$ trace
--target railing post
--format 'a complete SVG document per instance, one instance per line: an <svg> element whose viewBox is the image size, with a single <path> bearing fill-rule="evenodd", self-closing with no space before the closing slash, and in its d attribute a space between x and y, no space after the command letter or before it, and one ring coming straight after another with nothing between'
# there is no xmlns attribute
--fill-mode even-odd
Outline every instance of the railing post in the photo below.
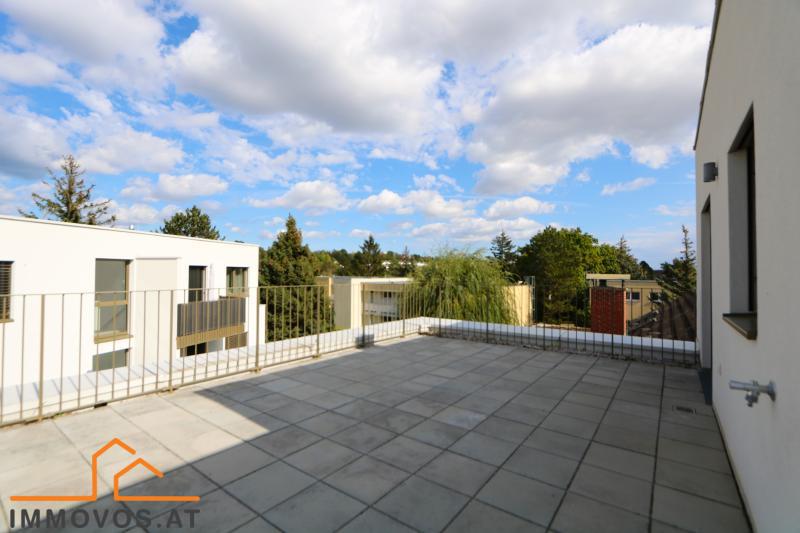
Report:
<svg viewBox="0 0 800 533"><path fill-rule="evenodd" d="M41 421L43 417L43 397L44 363L45 326L45 295L41 294L40 325L40 347L39 370L39 380L38 403L38 420ZM24 383L20 385L24 387Z"/></svg>
<svg viewBox="0 0 800 533"><path fill-rule="evenodd" d="M321 287L317 286L316 295L317 295L316 300L316 356L317 358L321 356L320 344L321 324L321 319L320 312L321 302L323 295Z"/></svg>
<svg viewBox="0 0 800 533"><path fill-rule="evenodd" d="M256 343L255 366L255 371L257 372L261 369L259 368L260 360L260 288L256 286L256 296L255 300L256 306L256 334L255 339Z"/></svg>
<svg viewBox="0 0 800 533"><path fill-rule="evenodd" d="M173 371L173 361L174 351L173 344L175 340L174 337L174 294L175 290L170 290L170 322L169 345L168 357L169 363L168 391L172 391Z"/></svg>

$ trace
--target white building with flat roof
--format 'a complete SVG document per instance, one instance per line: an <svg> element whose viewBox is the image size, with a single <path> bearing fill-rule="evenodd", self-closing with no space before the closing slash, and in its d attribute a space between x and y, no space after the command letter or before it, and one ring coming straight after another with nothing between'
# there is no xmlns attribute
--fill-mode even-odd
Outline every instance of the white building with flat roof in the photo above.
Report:
<svg viewBox="0 0 800 533"><path fill-rule="evenodd" d="M62 392L68 383L80 384L81 376L93 371L140 369L197 354L246 346L256 319L255 283L258 277L259 249L257 245L113 228L14 217L0 216L0 389L8 392L10 387L53 382Z"/></svg>
<svg viewBox="0 0 800 533"><path fill-rule="evenodd" d="M798 531L800 524L800 328L798 324L800 281L795 270L800 258L798 238L800 218L800 2L796 0L726 0L717 2L696 142L696 210L698 233L698 317L702 362L712 376L714 408L744 501L756 531ZM770 384L774 385L775 398L768 394Z"/></svg>

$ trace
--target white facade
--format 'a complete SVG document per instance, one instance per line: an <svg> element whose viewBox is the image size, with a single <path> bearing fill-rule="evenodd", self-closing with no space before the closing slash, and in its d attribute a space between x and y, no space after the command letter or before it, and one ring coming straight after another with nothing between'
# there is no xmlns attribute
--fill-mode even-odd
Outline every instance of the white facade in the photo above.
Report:
<svg viewBox="0 0 800 533"><path fill-rule="evenodd" d="M364 322L373 323L397 318L399 297L401 286L411 282L411 278L399 277L392 278L368 277L333 276L332 283L332 296L334 312L335 327L342 329L356 328L364 326Z"/></svg>
<svg viewBox="0 0 800 533"><path fill-rule="evenodd" d="M704 365L713 373L713 402L746 507L757 531L797 531L800 525L800 330L797 323L800 306L800 277L796 274L800 256L800 67L800 3L795 0L755 2L748 0L725 0L718 3L696 145L699 303L698 325ZM751 408L745 402L745 392L729 389L729 380L775 382L777 393L776 402L763 394ZM703 182L705 163L715 163L719 172L715 180ZM748 169L752 170L754 187L748 184ZM755 155L748 164L747 151Z"/></svg>
<svg viewBox="0 0 800 533"><path fill-rule="evenodd" d="M177 335L179 331L178 308L189 300L189 267L202 267L203 299L210 302L231 296L225 284L228 268L245 268L253 286L258 275L258 245L200 239L121 229L0 216L0 262L11 262L11 296L10 319L0 322L0 365L3 389L29 383L73 378L91 371L98 355L127 350L128 364L142 366L180 357ZM127 310L123 333L109 337L96 335L98 311L95 280L97 260L124 260L127 270ZM251 332L255 327L255 289L250 289L242 319L244 331ZM215 348L224 348L224 341L212 341Z"/></svg>

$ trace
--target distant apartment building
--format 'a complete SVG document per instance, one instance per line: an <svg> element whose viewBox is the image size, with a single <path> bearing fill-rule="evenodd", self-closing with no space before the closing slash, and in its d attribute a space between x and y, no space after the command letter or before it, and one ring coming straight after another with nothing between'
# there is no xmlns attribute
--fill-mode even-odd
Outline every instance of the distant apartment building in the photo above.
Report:
<svg viewBox="0 0 800 533"><path fill-rule="evenodd" d="M626 308L626 320L635 320L656 310L659 304L663 299L663 290L656 280L632 280L630 274L608 274L586 273L586 280L590 287L612 287L624 290L624 304Z"/></svg>
<svg viewBox="0 0 800 533"><path fill-rule="evenodd" d="M0 315L4 384L37 379L40 367L45 380L131 365L155 364L159 361L245 346L256 325L255 294L247 287L258 278L258 249L257 245L192 238L115 228L0 216Z"/></svg>
<svg viewBox="0 0 800 533"><path fill-rule="evenodd" d="M800 255L797 232L800 227L800 43L800 2L794 0L749 1L745 0L717 0L696 139L696 211L698 234L698 264L699 338L703 366L708 368L712 383L714 407L747 510L756 531L797 531L800 523L800 385L800 328L798 322L800 283L796 269Z"/></svg>
<svg viewBox="0 0 800 533"><path fill-rule="evenodd" d="M412 278L328 276L319 276L315 279L318 285L322 285L333 302L335 326L339 329L346 329L392 321L403 317L403 307L402 295L406 285L412 283ZM521 284L507 286L506 291L515 325L532 325L532 306L530 286Z"/></svg>

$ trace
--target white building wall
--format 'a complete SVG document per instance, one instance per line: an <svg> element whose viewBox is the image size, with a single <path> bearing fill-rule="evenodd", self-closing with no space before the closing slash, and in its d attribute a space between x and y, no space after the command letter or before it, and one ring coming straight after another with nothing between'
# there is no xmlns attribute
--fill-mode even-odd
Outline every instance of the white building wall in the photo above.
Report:
<svg viewBox="0 0 800 533"><path fill-rule="evenodd" d="M251 287L258 276L258 245L190 238L145 232L7 217L0 217L0 261L12 261L12 297L11 322L0 324L0 374L3 386L39 381L40 359L45 362L42 377L46 380L85 373L92 369L92 355L129 348L131 365L141 365L179 355L174 346L177 315L175 307L186 300L189 266L207 266L206 288L213 289L207 299L216 299L225 293L227 267L247 267ZM129 306L128 310L130 338L96 344L94 338L95 259L129 260ZM250 290L246 328L254 342L255 320L255 289ZM42 301L45 311L42 330Z"/></svg>
<svg viewBox="0 0 800 533"><path fill-rule="evenodd" d="M700 271L701 295L710 277L712 307L699 315L699 328L705 348L704 361L712 361L714 405L744 499L755 527L761 531L797 531L800 523L800 385L800 328L797 323L800 306L800 278L797 274L800 254L800 91L800 2L789 0L755 2L748 0L723 0L721 6L696 147L698 228L701 228L701 210L710 199L711 211L711 273ZM748 341L721 318L723 313L731 312L731 271L729 221L747 214L728 210L729 150L751 104L754 112L756 184L758 300L758 338ZM743 392L728 389L730 379L777 383L777 402L763 396L751 409L746 406ZM702 183L702 164L716 161L720 172L716 182ZM699 265L708 264L708 250L700 246Z"/></svg>
<svg viewBox="0 0 800 533"><path fill-rule="evenodd" d="M362 294L365 285L382 285L411 283L411 278L399 277L365 277L333 276L333 292L334 320L337 328L354 328L363 326L364 303L362 299ZM382 305L379 301L372 305L367 302L368 310L378 313L382 311L391 312L396 309L396 305Z"/></svg>

